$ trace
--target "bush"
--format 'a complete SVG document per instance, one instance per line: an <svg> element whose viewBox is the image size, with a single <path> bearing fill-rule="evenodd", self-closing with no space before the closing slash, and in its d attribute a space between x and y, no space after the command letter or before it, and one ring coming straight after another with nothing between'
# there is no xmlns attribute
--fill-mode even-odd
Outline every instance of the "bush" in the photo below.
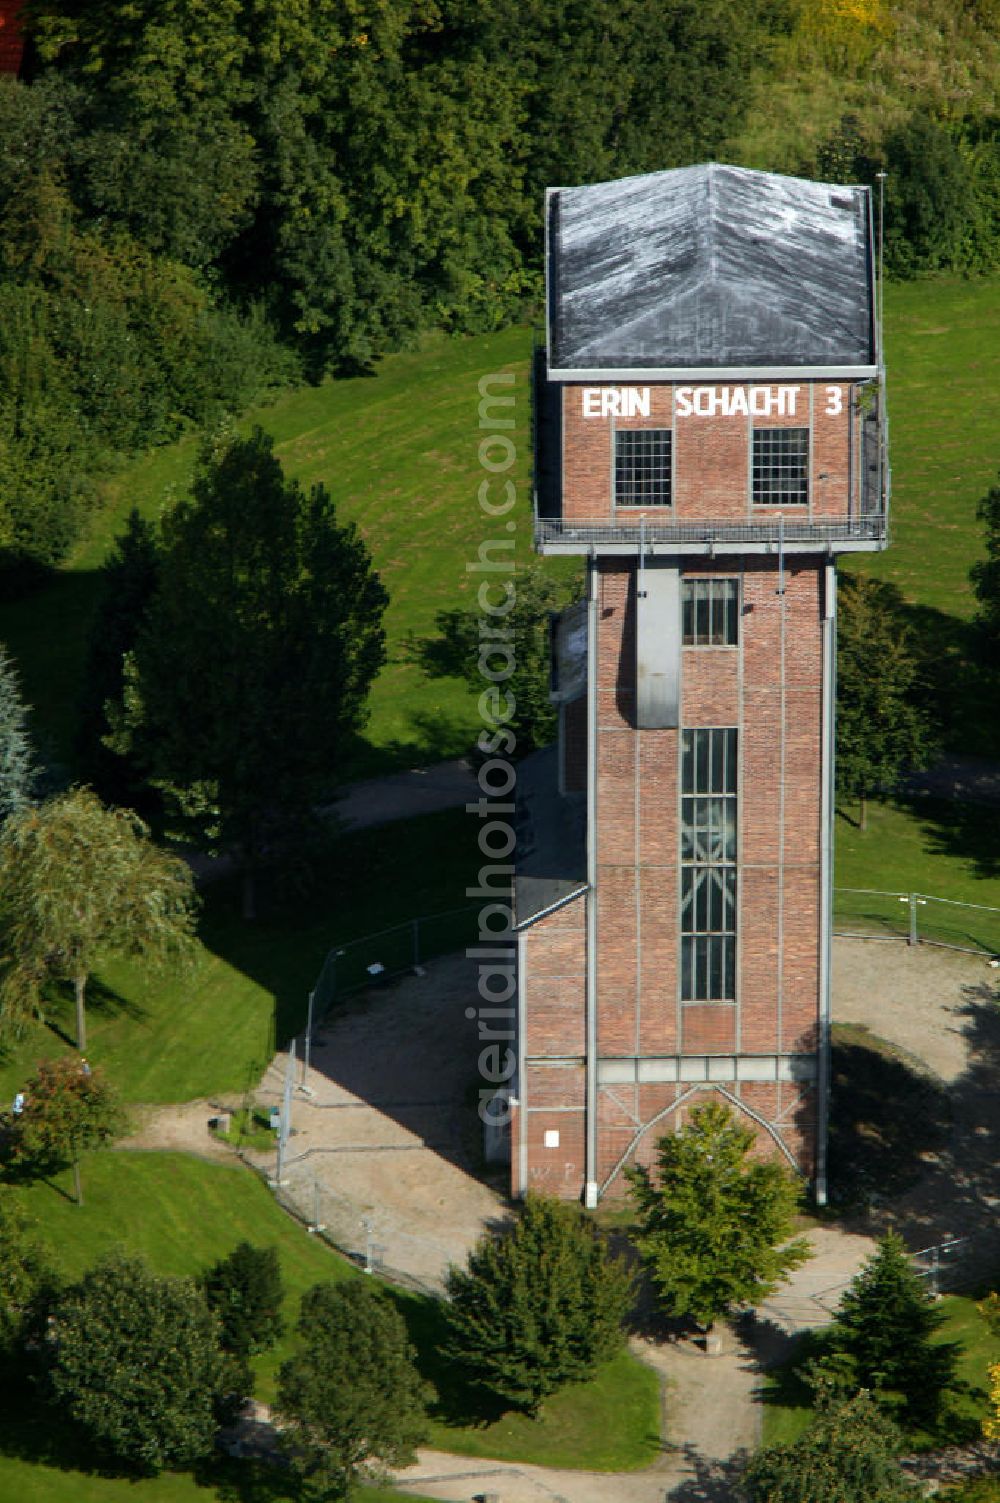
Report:
<svg viewBox="0 0 1000 1503"><path fill-rule="evenodd" d="M752 1459L743 1477L752 1503L909 1503L922 1497L921 1489L907 1480L896 1460L900 1443L899 1431L882 1415L868 1394L860 1393L842 1403L825 1402L811 1425L796 1442L766 1447Z"/></svg>
<svg viewBox="0 0 1000 1503"><path fill-rule="evenodd" d="M100 1263L54 1305L47 1338L47 1376L49 1397L84 1430L99 1449L150 1472L193 1461L211 1452L216 1426L216 1403L232 1385L232 1369L220 1347L218 1320L208 1309L201 1291L192 1280L155 1277L138 1259L113 1258Z"/></svg>
<svg viewBox="0 0 1000 1503"><path fill-rule="evenodd" d="M424 1436L428 1390L418 1375L402 1318L385 1293L370 1282L357 1279L345 1283L317 1285L303 1297L298 1328L304 1344L280 1369L278 1409L291 1462L310 1490L306 1496L322 1499L347 1497L358 1474L377 1475L381 1465L402 1466L413 1460L413 1448Z"/></svg>
<svg viewBox="0 0 1000 1503"><path fill-rule="evenodd" d="M568 1382L584 1380L622 1344L622 1324L631 1306L633 1278L623 1259L612 1257L593 1225L578 1208L547 1198L529 1195L521 1216L507 1232L483 1237L469 1256L467 1270L451 1269L448 1278L447 1334L440 1350L446 1363L458 1368L467 1387L529 1413L536 1412L542 1399Z"/></svg>
<svg viewBox="0 0 1000 1503"><path fill-rule="evenodd" d="M222 1345L228 1350L244 1358L273 1346L284 1330L280 1310L284 1292L277 1249L257 1248L245 1241L239 1244L228 1257L219 1261L205 1276L204 1285L208 1304L220 1320Z"/></svg>

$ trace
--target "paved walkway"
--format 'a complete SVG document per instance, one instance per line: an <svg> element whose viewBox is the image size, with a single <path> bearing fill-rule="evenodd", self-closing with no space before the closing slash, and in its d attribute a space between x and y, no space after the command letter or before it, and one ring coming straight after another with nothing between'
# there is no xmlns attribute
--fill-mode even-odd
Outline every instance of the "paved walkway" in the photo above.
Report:
<svg viewBox="0 0 1000 1503"><path fill-rule="evenodd" d="M468 761L463 758L347 785L341 798L330 807L348 829L374 827L397 820L462 806L480 795L478 780Z"/></svg>

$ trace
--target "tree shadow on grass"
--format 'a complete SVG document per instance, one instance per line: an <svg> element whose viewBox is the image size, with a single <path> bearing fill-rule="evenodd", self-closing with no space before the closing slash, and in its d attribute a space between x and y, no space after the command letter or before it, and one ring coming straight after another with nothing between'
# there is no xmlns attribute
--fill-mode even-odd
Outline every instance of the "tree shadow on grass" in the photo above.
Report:
<svg viewBox="0 0 1000 1503"><path fill-rule="evenodd" d="M63 1410L44 1403L32 1376L8 1360L0 1373L4 1394L4 1402L0 1418L0 1454L66 1472L77 1472L93 1476L137 1481L148 1474L141 1469L117 1462L95 1448L86 1435Z"/></svg>
<svg viewBox="0 0 1000 1503"><path fill-rule="evenodd" d="M112 1460L92 1446L87 1437L65 1414L45 1404L32 1384L25 1382L24 1372L8 1370L0 1373L5 1399L0 1421L0 1455L17 1459L31 1465L44 1466L61 1471L136 1483L149 1476L150 1472ZM212 1490L223 1503L279 1503L301 1497L298 1481L286 1467L256 1460L234 1460L215 1452L192 1466L191 1475L197 1486Z"/></svg>
<svg viewBox="0 0 1000 1503"><path fill-rule="evenodd" d="M196 1465L191 1472L198 1486L213 1490L221 1503L279 1503L283 1500L299 1500L302 1496L300 1480L287 1466L260 1460L238 1460L220 1456L213 1456Z"/></svg>
<svg viewBox="0 0 1000 1503"><path fill-rule="evenodd" d="M831 1059L831 1089L829 1151L831 1199L843 1208L862 1208L874 1194L883 1197L898 1195L911 1187L927 1170L928 1162L947 1145L954 1119L948 1089L912 1056L872 1034L862 1025L834 1025Z"/></svg>
<svg viewBox="0 0 1000 1503"><path fill-rule="evenodd" d="M1000 875L1000 808L954 800L921 797L897 802L919 820L929 840L929 853L956 857L969 863L976 878L993 880ZM975 936L991 927L981 922L985 917L970 909L956 911L968 924L970 941L976 945L984 942ZM996 948L998 925L994 916L992 939L984 943L984 948ZM961 943L960 934L954 942Z"/></svg>
<svg viewBox="0 0 1000 1503"><path fill-rule="evenodd" d="M510 1407L484 1391L470 1389L465 1376L441 1351L447 1335L446 1305L443 1300L389 1288L389 1292L406 1324L409 1338L417 1354L417 1367L425 1381L431 1384L435 1395L430 1408L431 1417L450 1428L484 1428L500 1419Z"/></svg>

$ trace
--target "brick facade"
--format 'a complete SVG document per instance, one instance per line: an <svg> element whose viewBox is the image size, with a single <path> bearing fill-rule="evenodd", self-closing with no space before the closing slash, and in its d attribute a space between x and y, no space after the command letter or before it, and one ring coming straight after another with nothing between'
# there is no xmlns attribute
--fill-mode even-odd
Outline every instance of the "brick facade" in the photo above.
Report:
<svg viewBox="0 0 1000 1503"><path fill-rule="evenodd" d="M634 557L596 556L596 766L587 769L587 698L563 707L562 777L566 790L584 787L588 770L596 778L595 889L529 927L522 936L523 1095L512 1155L515 1194L534 1187L576 1199L586 1179L586 905L595 905L597 1054L601 1072L596 1090L597 1170L601 1195L622 1194L624 1163L651 1160L659 1135L676 1129L705 1094L719 1091L756 1126L761 1153L790 1156L807 1176L814 1171L816 1101L807 1059L816 1050L820 979L820 817L823 597L825 558L800 554L781 560L773 554L722 557L688 556L665 561L686 576L739 580L739 645L682 648L679 729L637 729L635 662L637 563ZM680 737L684 728L738 728L737 975L735 1002L687 1002L680 1000ZM628 519L611 505L614 427L673 428L673 514L680 518L751 517L749 466L753 420L744 415L678 416L678 386L652 386L649 418L584 418L580 385L564 388L563 513L568 520ZM810 506L779 508L799 517L844 513L859 438L848 383L796 385L796 411L767 416L766 424L810 428ZM778 1078L742 1079L768 1058ZM643 1079L650 1070L678 1074L676 1079Z"/></svg>
<svg viewBox="0 0 1000 1503"><path fill-rule="evenodd" d="M741 383L704 388L666 384L638 388L649 393L650 417L586 417L583 385L567 383L562 390L563 517L568 521L613 521L618 525L639 525L640 511L654 521L658 508L613 507L613 435L616 430L650 428L671 429L673 437L673 515L679 520L745 520L774 515L775 508L754 506L751 499L751 434L754 426L810 429L809 504L780 507L789 520L820 519L848 513L851 475L857 468L860 443L860 409L850 382L801 382L755 388ZM748 402L753 391L768 395L777 410L780 391L794 392L794 412L774 410L757 418L749 414L700 416L680 412L690 392L703 388L732 403L739 391ZM793 398L786 396L783 402L788 409Z"/></svg>

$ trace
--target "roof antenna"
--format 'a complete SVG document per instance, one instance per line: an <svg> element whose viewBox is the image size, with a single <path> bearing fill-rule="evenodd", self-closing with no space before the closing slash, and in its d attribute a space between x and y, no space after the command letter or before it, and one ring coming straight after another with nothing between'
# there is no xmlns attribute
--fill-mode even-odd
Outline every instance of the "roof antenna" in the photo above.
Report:
<svg viewBox="0 0 1000 1503"><path fill-rule="evenodd" d="M879 170L876 174L879 185L879 222L878 245L878 355L880 366L884 365L883 342L883 296L884 232L884 205L887 174L885 170Z"/></svg>

